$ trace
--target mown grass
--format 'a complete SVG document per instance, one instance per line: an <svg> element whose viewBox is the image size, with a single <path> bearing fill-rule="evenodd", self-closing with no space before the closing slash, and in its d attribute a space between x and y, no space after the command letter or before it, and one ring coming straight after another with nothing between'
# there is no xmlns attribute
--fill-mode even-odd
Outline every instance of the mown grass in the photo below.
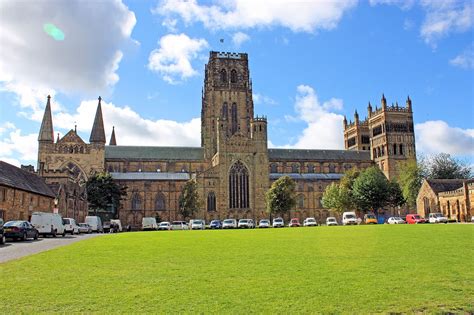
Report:
<svg viewBox="0 0 474 315"><path fill-rule="evenodd" d="M50 313L104 313L108 312L139 313L148 312L171 313L290 313L346 312L350 313L405 312L473 312L474 282L474 225L431 225L385 226L327 227L257 230L148 232L126 233L95 238L0 265L0 279L3 286L1 313Z"/></svg>

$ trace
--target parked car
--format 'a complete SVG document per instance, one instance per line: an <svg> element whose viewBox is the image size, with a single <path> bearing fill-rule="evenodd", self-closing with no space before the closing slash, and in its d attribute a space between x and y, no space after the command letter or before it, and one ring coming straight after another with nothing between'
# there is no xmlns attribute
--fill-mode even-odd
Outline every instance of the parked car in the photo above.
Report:
<svg viewBox="0 0 474 315"><path fill-rule="evenodd" d="M5 241L4 228L4 222L2 218L0 218L0 245L6 244L5 243L6 239Z"/></svg>
<svg viewBox="0 0 474 315"><path fill-rule="evenodd" d="M85 223L89 224L91 226L92 232L101 233L103 233L104 232L102 222L100 217L96 216L86 216L85 221Z"/></svg>
<svg viewBox="0 0 474 315"><path fill-rule="evenodd" d="M171 226L170 222L164 221L162 223L161 221L159 225L158 226L158 230L171 230Z"/></svg>
<svg viewBox="0 0 474 315"><path fill-rule="evenodd" d="M327 217L326 220L326 225L329 226L337 226L338 224L338 223L335 217Z"/></svg>
<svg viewBox="0 0 474 315"><path fill-rule="evenodd" d="M63 218L63 223L65 228L65 232L68 233L72 234L71 235L80 233L79 232L79 228L75 220L76 219L68 218Z"/></svg>
<svg viewBox="0 0 474 315"><path fill-rule="evenodd" d="M400 217L390 217L387 219L387 223L390 224L405 224L406 222Z"/></svg>
<svg viewBox="0 0 474 315"><path fill-rule="evenodd" d="M143 217L142 220L142 230L156 230L158 229L158 225L155 217Z"/></svg>
<svg viewBox="0 0 474 315"><path fill-rule="evenodd" d="M111 228L111 223L109 221L105 221L103 224L103 232L105 233L109 233Z"/></svg>
<svg viewBox="0 0 474 315"><path fill-rule="evenodd" d="M89 224L85 223L79 223L79 233L85 233L89 234L92 233L92 229Z"/></svg>
<svg viewBox="0 0 474 315"><path fill-rule="evenodd" d="M303 223L303 226L317 226L318 224L315 218L311 217L307 218L306 218Z"/></svg>
<svg viewBox="0 0 474 315"><path fill-rule="evenodd" d="M122 232L123 230L121 222L119 219L113 219L110 221L111 225L114 224L117 226L118 231L115 232Z"/></svg>
<svg viewBox="0 0 474 315"><path fill-rule="evenodd" d="M209 228L212 229L222 229L222 224L220 220L212 220L209 225Z"/></svg>
<svg viewBox="0 0 474 315"><path fill-rule="evenodd" d="M222 223L222 228L225 229L233 229L237 228L237 223L236 219L224 219Z"/></svg>
<svg viewBox="0 0 474 315"><path fill-rule="evenodd" d="M54 238L57 235L61 235L64 237L66 234L65 225L64 227L63 221L60 215L56 213L38 212L33 212L31 218L31 224L38 230L39 234L43 236L48 235L52 235Z"/></svg>
<svg viewBox="0 0 474 315"><path fill-rule="evenodd" d="M357 218L355 212L344 212L342 217L342 221L343 225L357 225L358 223Z"/></svg>
<svg viewBox="0 0 474 315"><path fill-rule="evenodd" d="M252 219L240 219L238 223L238 228L254 228L255 226L255 225Z"/></svg>
<svg viewBox="0 0 474 315"><path fill-rule="evenodd" d="M419 215L417 214L408 214L405 220L407 224L415 224L426 223L426 220Z"/></svg>
<svg viewBox="0 0 474 315"><path fill-rule="evenodd" d="M430 224L431 223L448 223L448 219L441 213L430 213L428 219Z"/></svg>
<svg viewBox="0 0 474 315"><path fill-rule="evenodd" d="M371 213L367 214L365 214L364 217L364 223L367 224L378 224L377 219L375 215Z"/></svg>
<svg viewBox="0 0 474 315"><path fill-rule="evenodd" d="M280 227L284 227L284 221L283 219L279 217L280 218L275 218L273 221L272 226L275 228Z"/></svg>
<svg viewBox="0 0 474 315"><path fill-rule="evenodd" d="M474 223L474 215L472 216L471 217L471 223Z"/></svg>
<svg viewBox="0 0 474 315"><path fill-rule="evenodd" d="M9 221L4 224L4 232L5 238L15 239L13 240L20 239L24 241L30 238L37 240L39 236L39 232L32 224L27 221Z"/></svg>
<svg viewBox="0 0 474 315"><path fill-rule="evenodd" d="M189 230L189 227L187 223L183 221L173 221L171 224L171 229L174 230Z"/></svg>
<svg viewBox="0 0 474 315"><path fill-rule="evenodd" d="M190 227L191 230L200 229L200 230L204 230L205 228L205 221L203 220L191 220Z"/></svg>
<svg viewBox="0 0 474 315"><path fill-rule="evenodd" d="M270 221L271 220L265 219L261 219L259 222L258 227L261 228L269 228L271 226Z"/></svg>
<svg viewBox="0 0 474 315"><path fill-rule="evenodd" d="M289 227L300 227L301 225L298 218L293 218L290 220Z"/></svg>

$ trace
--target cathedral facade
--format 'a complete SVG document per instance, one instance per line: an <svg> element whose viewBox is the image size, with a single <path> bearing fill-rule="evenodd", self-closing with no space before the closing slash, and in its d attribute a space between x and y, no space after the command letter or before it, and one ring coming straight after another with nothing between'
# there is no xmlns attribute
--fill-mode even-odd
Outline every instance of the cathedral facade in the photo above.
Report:
<svg viewBox="0 0 474 315"><path fill-rule="evenodd" d="M39 136L38 172L48 183L75 192L59 198L59 210L61 214L70 213L76 203L73 199L84 195L84 182L96 172L108 171L116 182L127 187L127 193L119 208L105 215L119 218L124 225L140 227L142 217L156 217L160 220L181 220L178 202L183 186L191 179L196 180L202 207L194 217L206 220L232 218L252 218L256 220L268 216L265 212L265 194L274 180L287 175L296 181L297 204L288 216L303 218L311 216L322 222L326 217L334 214L322 206L321 200L325 188L342 177L344 172L352 168L363 169L377 164L389 179L397 176L397 165L399 161L415 157L415 149L411 100L407 99L406 107L388 106L383 96L380 107L373 110L369 102L368 119L360 120L356 111L353 122L344 121L345 150L275 149L267 148L267 118L255 116L247 54L211 52L206 68L201 104L201 147L174 147L120 146L113 130L108 146L105 137L100 97L89 143L84 142L73 129L62 137L54 140L52 115L49 96ZM80 208L73 214L81 223L87 211L80 202Z"/></svg>

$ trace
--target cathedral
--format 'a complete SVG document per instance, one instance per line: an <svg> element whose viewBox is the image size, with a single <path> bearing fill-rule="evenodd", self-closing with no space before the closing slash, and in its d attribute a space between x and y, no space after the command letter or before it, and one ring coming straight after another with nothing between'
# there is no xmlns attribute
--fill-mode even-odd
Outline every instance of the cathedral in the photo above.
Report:
<svg viewBox="0 0 474 315"><path fill-rule="evenodd" d="M273 182L286 174L296 182L297 204L288 216L302 219L311 216L321 222L334 213L323 207L321 201L325 188L342 177L344 172L352 168L363 169L377 164L389 179L397 177L397 162L416 157L414 135L412 105L409 97L406 102L406 106L388 105L386 99L382 97L380 107L368 104L368 117L362 121L356 111L353 122L343 119L345 150L281 149L267 147L267 121L265 116L255 116L247 53L225 53L211 51L206 67L201 102L201 147L121 146L113 130L107 145L100 96L89 142L85 142L74 129L55 141L49 95L39 135L38 162L38 172L56 193L59 212L66 217L74 217L82 223L87 212L87 204L85 200L85 181L96 172L108 171L117 183L127 187L127 194L121 202L119 209L106 209L99 214L106 219L119 218L123 224L139 228L143 217L152 217L168 221L183 219L179 213L179 197L186 182L192 179L196 181L202 207L193 217L207 220L231 218L252 218L256 220L268 217L265 211L265 194Z"/></svg>

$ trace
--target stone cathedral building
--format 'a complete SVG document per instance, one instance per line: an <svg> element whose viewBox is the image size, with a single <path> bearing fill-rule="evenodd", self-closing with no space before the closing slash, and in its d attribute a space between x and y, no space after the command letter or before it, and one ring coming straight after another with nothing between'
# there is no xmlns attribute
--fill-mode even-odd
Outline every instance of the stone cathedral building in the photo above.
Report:
<svg viewBox="0 0 474 315"><path fill-rule="evenodd" d="M389 179L397 175L397 161L415 157L415 149L411 100L407 98L406 107L388 106L384 96L379 107L373 109L369 102L368 119L361 121L356 111L353 122L344 121L345 150L319 150L273 149L267 147L267 121L265 116L255 116L247 54L211 52L206 68L201 104L201 147L171 147L121 146L114 129L107 146L100 97L88 144L79 137L74 129L55 141L49 96L39 134L38 173L60 193L58 209L63 215L74 216L81 222L87 211L84 201L84 184L88 177L97 172L108 171L118 183L127 187L127 195L116 212L103 214L120 218L124 225L140 226L142 217L152 216L164 220L181 220L178 209L178 201L183 185L190 179L197 180L202 209L194 216L205 220L231 218L261 218L269 216L265 213L265 194L272 182L282 176L287 175L294 179L297 185L297 205L288 216L304 218L312 215L320 222L330 215L330 210L322 208L321 199L325 188L331 183L340 179L345 171L356 167L362 169L377 164Z"/></svg>

